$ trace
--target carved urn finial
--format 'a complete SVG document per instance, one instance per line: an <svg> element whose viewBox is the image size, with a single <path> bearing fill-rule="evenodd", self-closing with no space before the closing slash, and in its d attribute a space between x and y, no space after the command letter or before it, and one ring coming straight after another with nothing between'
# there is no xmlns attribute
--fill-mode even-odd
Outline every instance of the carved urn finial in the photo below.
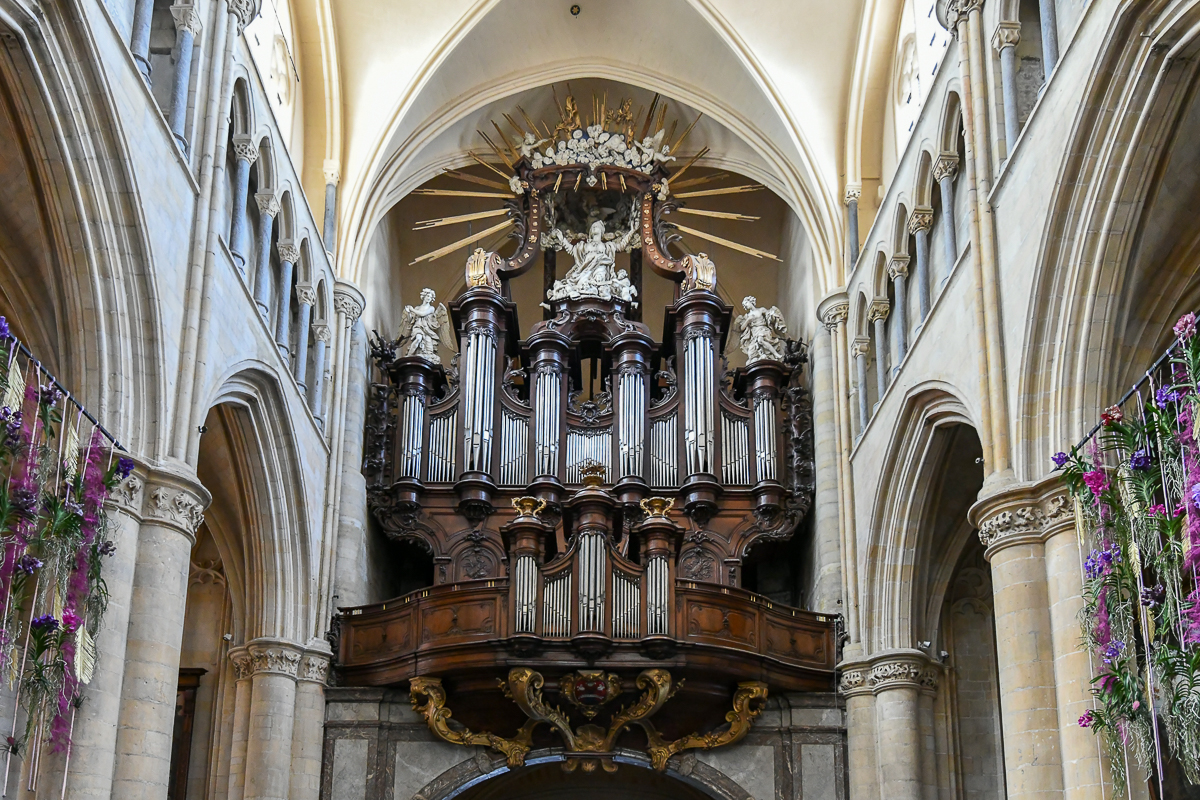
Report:
<svg viewBox="0 0 1200 800"><path fill-rule="evenodd" d="M606 473L606 469L603 464L593 459L589 459L583 463L580 471L583 479L584 486L590 488L597 488L603 485Z"/></svg>
<svg viewBox="0 0 1200 800"><path fill-rule="evenodd" d="M546 507L547 504L545 500L539 498L528 496L523 496L512 499L512 506L518 511L518 517L539 517L541 513Z"/></svg>
<svg viewBox="0 0 1200 800"><path fill-rule="evenodd" d="M662 497L650 497L641 500L640 506L646 514L648 518L668 518L670 510L674 507L674 499Z"/></svg>

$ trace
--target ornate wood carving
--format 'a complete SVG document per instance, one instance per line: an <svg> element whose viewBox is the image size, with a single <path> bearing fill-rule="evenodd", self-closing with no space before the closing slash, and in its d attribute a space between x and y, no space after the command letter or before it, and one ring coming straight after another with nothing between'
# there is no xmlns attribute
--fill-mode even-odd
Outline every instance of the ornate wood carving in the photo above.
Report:
<svg viewBox="0 0 1200 800"><path fill-rule="evenodd" d="M590 722L596 714L586 715L589 721L575 728L567 714L543 698L544 677L529 667L516 667L509 671L507 680L498 681L501 689L529 719L513 737L505 738L491 733L452 728L449 723L452 711L447 707L447 695L440 678L414 677L411 682L411 698L414 709L423 716L433 734L447 743L463 746L486 746L505 756L510 768L521 767L532 746L535 729L547 724L558 734L568 758L562 763L565 771L580 768L587 773L601 768L609 772L616 772L615 749L620 736L633 725L642 726L648 741L647 752L655 769L665 771L672 756L690 749L711 749L740 741L749 730L753 720L761 711L768 692L766 684L757 681L741 682L734 694L731 711L724 716L728 727L708 733L695 732L673 741L665 740L651 721L675 694L677 688L669 671L655 668L642 671L635 681L641 693L635 701L614 711L606 727ZM580 675L567 676L559 685L578 686ZM611 674L603 681L619 693L619 681Z"/></svg>

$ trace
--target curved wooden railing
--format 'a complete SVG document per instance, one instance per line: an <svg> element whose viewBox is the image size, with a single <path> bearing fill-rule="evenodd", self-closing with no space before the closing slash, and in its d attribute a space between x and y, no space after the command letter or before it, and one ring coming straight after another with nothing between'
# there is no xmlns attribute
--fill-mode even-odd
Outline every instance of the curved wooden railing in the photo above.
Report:
<svg viewBox="0 0 1200 800"><path fill-rule="evenodd" d="M508 578L451 584L425 589L380 604L344 609L340 621L339 668L342 685L377 686L398 685L418 675L459 676L500 671L517 659L523 664L587 662L597 668L641 669L655 664L704 675L706 679L761 680L782 690L831 690L835 655L833 617L785 606L743 589L683 580L673 580L672 624L667 635L648 635L644 626L638 639L589 634L586 651L581 651L575 637L512 634L515 614Z"/></svg>

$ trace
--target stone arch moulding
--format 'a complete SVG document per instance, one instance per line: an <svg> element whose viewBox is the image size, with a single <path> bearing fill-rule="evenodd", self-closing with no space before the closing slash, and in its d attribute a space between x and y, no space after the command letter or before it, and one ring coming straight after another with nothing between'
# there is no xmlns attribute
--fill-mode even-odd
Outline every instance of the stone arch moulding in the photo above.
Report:
<svg viewBox="0 0 1200 800"><path fill-rule="evenodd" d="M1159 7L1125 6L1111 23L1093 74L1098 76L1087 88L1072 126L1067 151L1081 156L1062 160L1038 250L1024 351L1028 355L1017 372L1020 408L1015 415L1015 469L1020 480L1036 480L1045 472L1048 456L1088 430L1098 410L1120 394L1111 358L1096 355L1112 353L1124 319L1131 289L1128 275L1158 179L1189 97L1200 84L1200 7L1169 18ZM1103 108L1122 108L1121 114L1105 115ZM1055 304L1045 298L1062 298Z"/></svg>
<svg viewBox="0 0 1200 800"><path fill-rule="evenodd" d="M308 630L311 614L305 606L306 589L314 576L322 497L310 500L304 482L300 452L291 420L294 414L287 409L278 378L254 362L237 364L219 385L208 408L224 406L234 411L226 417L238 450L240 472L248 478L244 493L249 528L243 541L244 559L230 558L227 570L240 563L247 601L245 639L267 636L305 642L315 632ZM237 551L228 541L221 557Z"/></svg>
<svg viewBox="0 0 1200 800"><path fill-rule="evenodd" d="M494 759L482 752L474 758L467 759L444 771L411 796L416 800L453 800L471 788L511 772L503 758ZM756 800L748 792L723 772L697 759L694 753L687 753L674 759L664 774L704 793L715 800ZM613 760L624 769L653 769L644 753L620 748ZM563 762L564 758L560 751L553 749L531 751L525 762L527 767Z"/></svg>
<svg viewBox="0 0 1200 800"><path fill-rule="evenodd" d="M912 579L904 576L905 569L910 566L908 555L916 551L933 492L932 479L941 465L946 449L943 434L953 426L964 425L976 431L975 419L959 391L948 383L930 381L911 388L906 395L884 458L881 474L890 476L878 484L871 506L875 511L869 522L867 547L862 552L875 554L866 565L860 611L863 637L872 652L890 648L912 647Z"/></svg>
<svg viewBox="0 0 1200 800"><path fill-rule="evenodd" d="M667 70L631 67L638 59L621 60L621 54L596 56L573 54L558 60L550 53L538 67L499 65L487 75L467 67L457 51L471 49L471 37L485 17L504 0L477 4L437 45L412 82L397 99L378 137L343 164L344 213L339 223L338 241L354 243L346 253L342 273L351 280L360 281L370 234L397 197L432 176L434 169L448 165L446 156L421 155L430 142L470 113L511 95L556 82L588 77L613 80L660 92L703 112L749 145L766 163L753 178L763 180L786 199L812 236L816 262L822 266L821 280L830 288L837 284L836 275L823 273L840 264L842 211L795 117L754 56L707 0L678 0L686 21L714 47L714 55L728 59L729 73L738 75L753 96L756 111L734 110ZM435 74L454 83L454 91L440 90L458 98L451 106L435 108L425 95ZM749 120L761 118L770 130L759 129ZM456 71L472 73L463 78Z"/></svg>
<svg viewBox="0 0 1200 800"><path fill-rule="evenodd" d="M92 66L101 62L83 20L55 3L34 17L22 4L0 0L0 41L6 45L0 63L0 103L18 131L48 247L46 277L58 292L53 325L47 328L57 341L33 344L56 349L42 356L57 361L57 375L131 451L152 459L162 455L161 421L169 419L162 350L161 319L147 221L141 204L126 201L139 193L126 140L101 133L119 128L117 107L106 83ZM70 333L79 329L92 332L84 338Z"/></svg>

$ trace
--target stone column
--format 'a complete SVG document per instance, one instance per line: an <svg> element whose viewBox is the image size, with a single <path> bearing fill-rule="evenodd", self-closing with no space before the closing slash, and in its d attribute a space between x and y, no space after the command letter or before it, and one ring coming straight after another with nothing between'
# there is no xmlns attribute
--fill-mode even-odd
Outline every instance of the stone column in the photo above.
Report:
<svg viewBox="0 0 1200 800"><path fill-rule="evenodd" d="M812 355L814 435L816 466L816 492L814 504L814 543L813 588L805 607L811 610L832 614L844 612L841 606L842 576L839 525L838 449L837 445L836 394L833 354L836 324L824 326L828 336L818 335L813 340Z"/></svg>
<svg viewBox="0 0 1200 800"><path fill-rule="evenodd" d="M1059 48L1056 15L1056 0L1042 0L1039 4L1041 37L1043 56L1044 81L1048 82L1059 60Z"/></svg>
<svg viewBox="0 0 1200 800"><path fill-rule="evenodd" d="M1093 731L1078 726L1078 718L1093 706L1091 691L1092 666L1090 655L1081 642L1079 615L1084 604L1081 566L1082 562L1070 499L1054 477L1041 495L1040 502L1045 530L1045 554L1054 667L1054 674L1063 769L1064 799L1069 800L1103 800L1105 771L1097 739Z"/></svg>
<svg viewBox="0 0 1200 800"><path fill-rule="evenodd" d="M332 263L335 251L336 221L338 188L340 181L340 166L337 160L325 160L323 170L326 183L322 241Z"/></svg>
<svg viewBox="0 0 1200 800"><path fill-rule="evenodd" d="M130 44L130 50L139 71L146 82L150 83L151 66L149 60L149 46L151 34L154 0L135 0L134 13Z"/></svg>
<svg viewBox="0 0 1200 800"><path fill-rule="evenodd" d="M168 785L179 666L191 549L210 497L192 473L156 471L148 477L133 580L117 736L116 755L112 795L127 800L162 800Z"/></svg>
<svg viewBox="0 0 1200 800"><path fill-rule="evenodd" d="M292 759L292 748L297 689L296 684L302 649L288 642L272 639L257 639L248 644L252 672L250 709L248 725L245 770L245 800L288 800Z"/></svg>
<svg viewBox="0 0 1200 800"><path fill-rule="evenodd" d="M898 372L907 354L908 338L906 281L908 273L909 256L902 254L896 254L889 263L888 272L894 284L896 319L895 325L897 348L896 363L893 368L893 374Z"/></svg>
<svg viewBox="0 0 1200 800"><path fill-rule="evenodd" d="M276 303L277 313L275 339L285 363L289 361L290 355L289 329L293 274L295 264L299 261L300 251L292 241L278 243L277 248L281 263L281 275L276 294Z"/></svg>
<svg viewBox="0 0 1200 800"><path fill-rule="evenodd" d="M944 285L957 262L958 252L954 214L954 179L957 174L959 161L958 156L952 153L942 153L934 164L933 176L939 185L943 219L943 242L947 263L946 272L939 285Z"/></svg>
<svg viewBox="0 0 1200 800"><path fill-rule="evenodd" d="M846 699L847 749L847 765L850 800L880 800L876 747L876 717L875 698L866 679L870 669L868 664L858 663L838 666L842 671L839 687Z"/></svg>
<svg viewBox="0 0 1200 800"><path fill-rule="evenodd" d="M848 276L854 269L860 253L859 215L858 204L861 193L861 186L854 184L848 184L846 188L845 201L848 210L847 237L847 251L849 260L846 271Z"/></svg>
<svg viewBox="0 0 1200 800"><path fill-rule="evenodd" d="M366 480L362 470L363 458L363 438L367 389L368 349L364 327L356 323L352 329L348 364L346 370L346 391L342 454L341 492L338 513L337 559L334 577L333 607L359 605L368 603L366 567L366 531L367 499Z"/></svg>
<svg viewBox="0 0 1200 800"><path fill-rule="evenodd" d="M918 696L919 749L921 760L921 771L922 797L931 800L939 797L938 758L935 713L935 703L938 693L938 685L941 674L941 668L933 663L923 670L919 679L920 685Z"/></svg>
<svg viewBox="0 0 1200 800"><path fill-rule="evenodd" d="M992 44L1000 54L1006 151L1006 158L1012 155L1020 131L1016 94L1016 47L1020 40L1020 22L1001 20L993 36ZM1044 5L1054 0L1046 0L1038 5Z"/></svg>
<svg viewBox="0 0 1200 800"><path fill-rule="evenodd" d="M234 186L232 192L231 230L228 244L235 265L244 277L246 273L245 240L246 206L249 189L249 178L251 165L257 160L259 154L257 146L249 136L236 135L233 140L233 148L235 155Z"/></svg>
<svg viewBox="0 0 1200 800"><path fill-rule="evenodd" d="M271 242L274 226L274 221L280 210L280 204L277 196L272 191L261 191L254 196L260 212L257 233L257 261L255 273L253 277L254 299L261 315L265 317L269 316L270 286L270 258Z"/></svg>
<svg viewBox="0 0 1200 800"><path fill-rule="evenodd" d="M909 232L914 235L916 244L916 270L914 278L917 294L919 318L918 327L922 326L929 313L931 302L929 271L929 233L933 219L932 207L916 207L912 212L909 219Z"/></svg>
<svg viewBox="0 0 1200 800"><path fill-rule="evenodd" d="M168 122L173 135L182 150L186 153L188 149L188 143L184 135L190 84L190 74L195 40L202 30L202 19L192 3L177 3L171 6L171 11L175 20L178 38L176 60Z"/></svg>
<svg viewBox="0 0 1200 800"><path fill-rule="evenodd" d="M302 394L308 395L307 385L308 335L310 329L312 309L316 301L315 291L310 284L296 284L296 297L299 304L299 316L297 327L298 337L296 359L294 366L294 375Z"/></svg>
<svg viewBox="0 0 1200 800"><path fill-rule="evenodd" d="M855 361L858 393L858 407L860 427L860 434L865 430L870 418L870 409L867 391L867 356L870 350L870 340L866 337L856 337L852 344L851 351Z"/></svg>
<svg viewBox="0 0 1200 800"><path fill-rule="evenodd" d="M331 656L328 644L321 640L311 640L301 660L296 687L295 721L292 746L291 779L289 800L319 800L325 713L325 689Z"/></svg>
<svg viewBox="0 0 1200 800"><path fill-rule="evenodd" d="M971 509L970 518L977 528L992 570L1003 739L1008 800L1062 797L1063 775L1055 679L1053 639L1044 542L1044 510L1025 490L1015 490L981 500Z"/></svg>
<svg viewBox="0 0 1200 800"><path fill-rule="evenodd" d="M310 408L323 430L324 426L323 413L323 395L326 354L331 335L329 327L322 323L313 324L313 329L315 340L315 348L313 373L310 377L307 395L310 402Z"/></svg>
<svg viewBox="0 0 1200 800"><path fill-rule="evenodd" d="M875 696L876 716L876 762L878 766L880 796L889 800L921 800L923 779L922 765L924 744L921 733L920 714L920 694L931 685L936 689L936 674L921 651L897 650L875 657L866 680Z"/></svg>
<svg viewBox="0 0 1200 800"><path fill-rule="evenodd" d="M102 627L96 638L97 649L103 656L97 661L91 682L83 689L84 701L77 712L68 777L70 796L79 800L109 800L112 796L113 770L125 666L126 639L138 546L138 539L147 474L145 467L139 466L117 488L108 502L107 513L110 541L115 545L115 553L104 563L104 578L110 595Z"/></svg>
<svg viewBox="0 0 1200 800"><path fill-rule="evenodd" d="M874 327L874 344L876 363L876 377L878 402L881 402L888 385L887 355L888 357L886 322L889 312L889 303L885 300L875 300L870 307L869 318Z"/></svg>
<svg viewBox="0 0 1200 800"><path fill-rule="evenodd" d="M230 739L229 776L227 800L243 800L245 787L246 763L248 744L249 713L252 695L252 678L254 673L250 653L244 646L229 651L235 679L232 723L232 733Z"/></svg>

